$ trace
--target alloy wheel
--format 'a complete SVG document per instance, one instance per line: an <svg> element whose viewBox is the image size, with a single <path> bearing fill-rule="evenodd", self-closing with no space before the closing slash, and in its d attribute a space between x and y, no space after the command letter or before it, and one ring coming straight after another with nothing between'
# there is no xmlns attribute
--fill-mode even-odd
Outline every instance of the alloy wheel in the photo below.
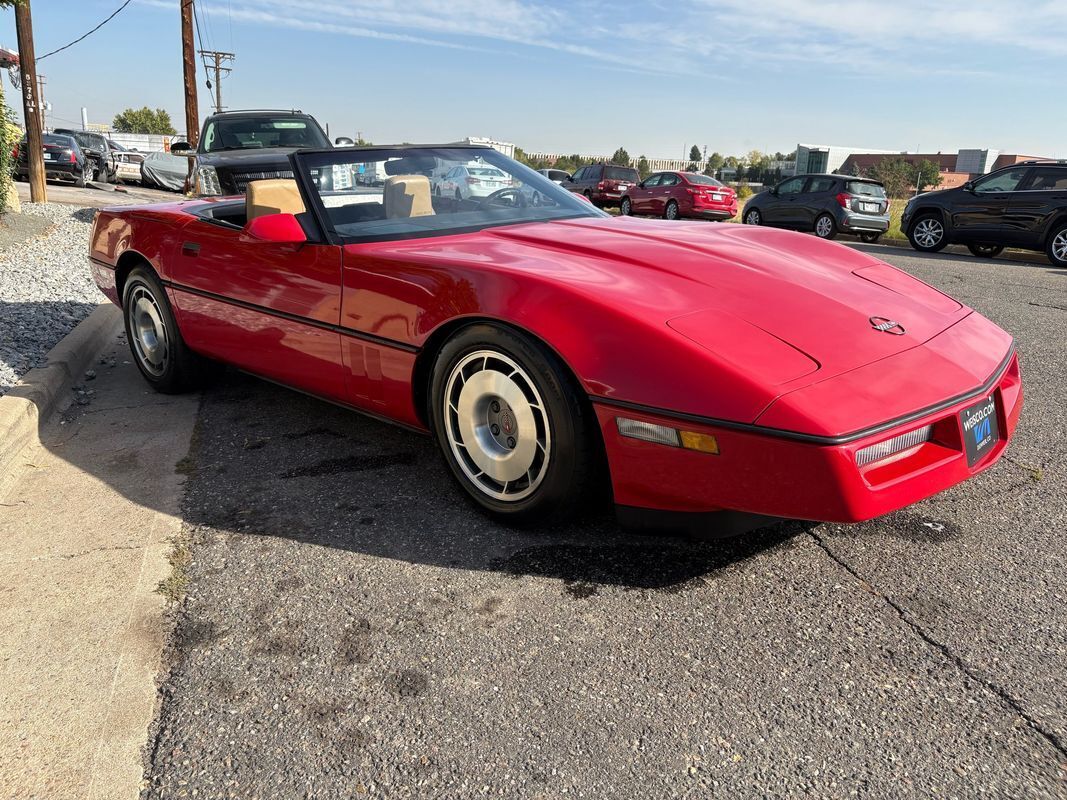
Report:
<svg viewBox="0 0 1067 800"><path fill-rule="evenodd" d="M143 369L150 374L158 377L163 375L167 369L169 357L169 338L164 316L158 302L149 289L140 284L132 290L127 300L127 310L134 351Z"/></svg>
<svg viewBox="0 0 1067 800"><path fill-rule="evenodd" d="M816 234L821 238L828 238L833 232L833 223L829 216L824 215L816 221L815 230Z"/></svg>
<svg viewBox="0 0 1067 800"><path fill-rule="evenodd" d="M624 198L621 204L621 208L620 210L622 215L631 215L632 209L631 201L627 198Z"/></svg>
<svg viewBox="0 0 1067 800"><path fill-rule="evenodd" d="M934 218L926 218L918 222L913 231L913 239L922 247L928 248L937 246L941 241L944 235L944 228L941 222Z"/></svg>
<svg viewBox="0 0 1067 800"><path fill-rule="evenodd" d="M666 211L666 218L670 220L678 219L679 213L677 204L673 202L667 204Z"/></svg>
<svg viewBox="0 0 1067 800"><path fill-rule="evenodd" d="M751 210L745 215L744 220L745 224L754 225L761 225L761 216L758 209Z"/></svg>
<svg viewBox="0 0 1067 800"><path fill-rule="evenodd" d="M457 464L473 485L486 495L499 501L512 502L521 500L534 492L545 477L552 454L551 431L545 405L534 382L522 367L509 357L498 351L483 349L468 354L459 361L448 376L443 395L443 413L448 443Z"/></svg>
<svg viewBox="0 0 1067 800"><path fill-rule="evenodd" d="M1061 263L1067 262L1067 228L1059 231L1053 239L1051 245L1051 251L1054 258Z"/></svg>

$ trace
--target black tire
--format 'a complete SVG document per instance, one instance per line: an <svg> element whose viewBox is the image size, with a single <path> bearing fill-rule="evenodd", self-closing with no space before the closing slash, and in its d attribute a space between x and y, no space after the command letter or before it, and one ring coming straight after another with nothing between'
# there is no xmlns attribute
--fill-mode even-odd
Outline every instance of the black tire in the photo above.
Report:
<svg viewBox="0 0 1067 800"><path fill-rule="evenodd" d="M81 188L85 188L87 183L86 178L84 171L75 177L74 182L76 187Z"/></svg>
<svg viewBox="0 0 1067 800"><path fill-rule="evenodd" d="M908 239L913 248L921 252L938 252L948 245L948 239L943 220L938 214L926 213L918 216L912 223L907 232Z"/></svg>
<svg viewBox="0 0 1067 800"><path fill-rule="evenodd" d="M861 233L859 236L862 242L872 244L878 242L882 235L878 233Z"/></svg>
<svg viewBox="0 0 1067 800"><path fill-rule="evenodd" d="M751 209L746 209L742 219L743 224L751 225L755 225L757 226L762 224L762 216L761 211L757 208L753 208Z"/></svg>
<svg viewBox="0 0 1067 800"><path fill-rule="evenodd" d="M106 184L114 182L114 176L110 175L108 171L106 162L101 161L98 167L98 171L99 181Z"/></svg>
<svg viewBox="0 0 1067 800"><path fill-rule="evenodd" d="M182 337L163 287L154 273L147 267L137 267L128 275L123 291L123 313L125 329L133 360L144 378L155 390L167 394L182 393L200 387L211 370L210 362L189 350ZM158 369L150 369L147 364L153 360L147 357L138 331L155 320L146 318L155 313L164 333L160 347L156 352ZM142 300L152 305L151 309L140 306Z"/></svg>
<svg viewBox="0 0 1067 800"><path fill-rule="evenodd" d="M1067 268L1067 221L1053 228L1049 235L1046 250L1047 255L1050 261L1054 266L1062 268Z"/></svg>
<svg viewBox="0 0 1067 800"><path fill-rule="evenodd" d="M677 202L674 200L670 200L665 207L664 214L664 219L673 220L679 219L679 210Z"/></svg>
<svg viewBox="0 0 1067 800"><path fill-rule="evenodd" d="M621 202L620 207L620 211L621 215L628 216L632 216L632 203L630 197L624 197Z"/></svg>
<svg viewBox="0 0 1067 800"><path fill-rule="evenodd" d="M999 245L977 244L970 244L966 246L975 257L986 258L994 258L1002 252L1004 247Z"/></svg>
<svg viewBox="0 0 1067 800"><path fill-rule="evenodd" d="M458 331L437 354L428 398L432 430L453 477L478 506L498 517L513 522L560 520L573 516L588 493L595 467L596 428L571 375L554 354L520 331L488 324L475 324ZM503 483L491 479L476 463L474 457L485 458L485 450L493 448L504 460L513 456L497 439L511 429L504 423L510 410L516 439L508 442L518 460L514 464L520 470L526 466L520 454L533 451L535 460L519 478ZM515 398L539 397L543 415L516 406L514 411L504 398L481 387L483 377L492 383L494 392L504 374L522 390ZM471 443L465 440L461 420L479 420L486 419ZM539 443L547 430L547 438L530 451L529 432ZM500 426L493 426L491 413L499 413ZM514 499L506 497L510 486ZM482 352L492 354L483 361ZM491 433L497 444L487 438Z"/></svg>
<svg viewBox="0 0 1067 800"><path fill-rule="evenodd" d="M458 201L462 201L462 195L459 189L457 189L459 188L455 189L455 199Z"/></svg>
<svg viewBox="0 0 1067 800"><path fill-rule="evenodd" d="M833 216L827 213L823 213L816 218L813 227L816 236L821 239L830 240L834 239L838 234L837 226Z"/></svg>

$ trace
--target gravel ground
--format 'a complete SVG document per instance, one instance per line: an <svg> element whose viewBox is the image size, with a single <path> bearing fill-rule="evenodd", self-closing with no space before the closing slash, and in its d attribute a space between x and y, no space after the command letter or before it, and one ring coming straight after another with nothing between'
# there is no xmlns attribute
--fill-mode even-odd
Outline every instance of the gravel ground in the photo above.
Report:
<svg viewBox="0 0 1067 800"><path fill-rule="evenodd" d="M969 302L1017 335L1028 403L1010 454L979 477L901 513L858 526L788 524L727 542L705 544L625 534L605 513L553 530L513 530L493 523L462 501L431 442L251 378L231 374L204 395L192 451L179 465L189 476L183 514L191 551L187 599L179 609L147 757L145 797L680 798L733 797L1067 798L1067 543L1067 411L1062 396L1067 360L1061 334L1067 309L1067 272L1040 266L870 250Z"/></svg>
<svg viewBox="0 0 1067 800"><path fill-rule="evenodd" d="M25 372L44 363L45 355L104 299L92 280L86 261L89 231L94 209L49 203L23 205L24 215L44 217L57 227L45 236L15 244L0 252L0 395L6 393Z"/></svg>

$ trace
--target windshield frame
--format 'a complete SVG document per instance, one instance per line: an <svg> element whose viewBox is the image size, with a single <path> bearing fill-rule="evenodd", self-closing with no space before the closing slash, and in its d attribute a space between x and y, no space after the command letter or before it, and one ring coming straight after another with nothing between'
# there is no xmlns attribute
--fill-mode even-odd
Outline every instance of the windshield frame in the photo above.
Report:
<svg viewBox="0 0 1067 800"><path fill-rule="evenodd" d="M599 209L532 169L488 146L459 144L440 144L436 145L414 145L349 147L314 150L299 150L288 156L305 202L305 206L313 215L327 242L341 246L355 244L413 239L437 238L476 232L490 228L588 218L610 218L610 214ZM557 197L573 211L547 219L513 219L487 220L473 224L444 229L420 230L356 236L338 232L334 227L319 193L312 180L311 171L336 164L351 163L363 156L379 155L382 160L391 157L413 155L426 150L454 152L470 151L472 160L479 155L491 165L507 174L511 173L544 194Z"/></svg>

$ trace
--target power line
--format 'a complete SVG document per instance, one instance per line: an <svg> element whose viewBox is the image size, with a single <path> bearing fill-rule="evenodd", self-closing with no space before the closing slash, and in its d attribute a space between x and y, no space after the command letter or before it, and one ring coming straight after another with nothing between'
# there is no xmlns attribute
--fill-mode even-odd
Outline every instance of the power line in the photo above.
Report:
<svg viewBox="0 0 1067 800"><path fill-rule="evenodd" d="M116 16L125 8L129 5L132 0L127 0L108 17L92 29L80 37L65 45L41 56L36 59L38 62L52 55L62 51L80 42L99 29Z"/></svg>

